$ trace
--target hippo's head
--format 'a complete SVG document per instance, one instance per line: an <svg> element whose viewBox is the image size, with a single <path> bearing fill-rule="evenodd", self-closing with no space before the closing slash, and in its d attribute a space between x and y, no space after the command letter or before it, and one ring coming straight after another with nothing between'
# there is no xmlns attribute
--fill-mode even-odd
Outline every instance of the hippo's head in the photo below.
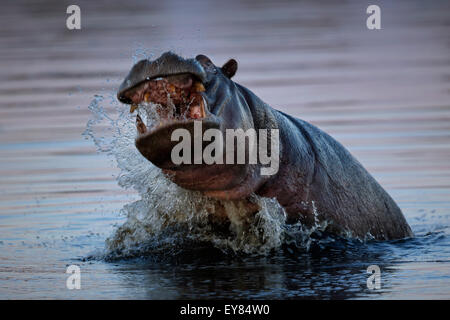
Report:
<svg viewBox="0 0 450 320"><path fill-rule="evenodd" d="M213 128L222 131L225 138L225 129L241 129L246 130L254 127L252 116L244 94L240 91L239 86L231 80L237 69L237 62L231 59L221 67L215 66L207 56L199 55L194 59L185 59L171 52L167 52L154 61L143 60L135 64L119 88L118 99L122 102L131 105L131 113L142 104L152 103L156 106L159 117L157 125L146 126L138 115L136 119L138 135L135 143L141 154L155 165L164 170L173 181L182 187L193 190L210 191L212 195L225 191L227 198L239 197L244 193L250 193L257 183L252 165L244 164L192 164L174 164L171 158L172 149L180 142L171 140L172 133L178 128L187 129L194 137L194 122L202 121L202 133ZM237 188L242 189L244 183L246 191L228 192ZM211 142L202 142L204 147ZM192 151L195 143L192 142Z"/></svg>

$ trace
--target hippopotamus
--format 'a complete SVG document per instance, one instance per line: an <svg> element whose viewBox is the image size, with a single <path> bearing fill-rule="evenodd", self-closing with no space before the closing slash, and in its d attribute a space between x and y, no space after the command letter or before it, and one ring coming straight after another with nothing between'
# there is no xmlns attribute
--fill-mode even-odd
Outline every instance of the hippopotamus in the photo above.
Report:
<svg viewBox="0 0 450 320"><path fill-rule="evenodd" d="M310 123L270 107L251 91L232 80L238 68L237 60L231 59L221 67L217 66L205 55L198 55L194 58L186 59L172 52L166 52L153 61L146 59L135 64L119 88L117 95L119 102L131 105L131 113L143 103L150 103L158 106L159 119L157 123L147 126L138 114L136 120L138 134L135 144L141 154L164 172L167 177L182 188L199 191L211 198L232 201L240 201L254 195L276 199L284 210L287 224L299 223L310 227L326 221L326 233L362 239L386 240L413 237L412 232L401 210L385 190L351 154L346 148L329 135ZM171 153L176 144L171 137L176 129L183 128L194 134L194 123L200 121L202 125L202 133L209 129L216 129L223 132L227 129L276 129L278 133L279 164L277 173L270 175L261 175L261 163L197 163L175 164L172 160Z"/></svg>

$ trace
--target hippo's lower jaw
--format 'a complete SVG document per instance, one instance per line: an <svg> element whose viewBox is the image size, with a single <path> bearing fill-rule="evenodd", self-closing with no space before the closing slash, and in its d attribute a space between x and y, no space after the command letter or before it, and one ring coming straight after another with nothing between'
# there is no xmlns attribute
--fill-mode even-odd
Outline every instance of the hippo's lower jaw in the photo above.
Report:
<svg viewBox="0 0 450 320"><path fill-rule="evenodd" d="M172 141L171 137L173 132L178 129L184 129L189 132L189 136L195 139L199 134L203 136L204 132L209 129L215 129L220 130L222 125L221 121L213 114L207 113L207 117L201 119L202 124L201 128L201 132L196 132L194 120L178 120L166 122L154 129L150 130L138 135L135 144L140 153L148 160L155 165L160 168L167 174L168 178L181 187L186 189L207 192L218 192L232 188L241 183L248 173L249 167L244 164L227 165L225 164L213 164L209 165L204 163L196 164L192 160L190 164L174 164L172 160L172 151L179 141ZM238 199L242 198L242 192L234 193L228 191L226 196L216 198ZM203 141L202 150L204 149L206 144L211 143ZM247 196L251 191L246 190ZM194 146L191 144L191 149L194 150Z"/></svg>
<svg viewBox="0 0 450 320"><path fill-rule="evenodd" d="M195 137L196 133L194 129L194 119L188 119L184 120L172 120L164 121L156 127L141 133L139 127L145 125L141 122L137 124L139 133L135 143L137 148L144 157L161 169L174 170L186 169L186 166L194 166L198 167L198 165L175 165L172 161L171 157L173 148L180 142L178 141L172 141L172 133L178 129L184 129L188 131L191 137ZM220 121L213 115L209 115L208 117L201 119L202 123L202 130L201 134L203 135L204 131L208 129L220 129Z"/></svg>

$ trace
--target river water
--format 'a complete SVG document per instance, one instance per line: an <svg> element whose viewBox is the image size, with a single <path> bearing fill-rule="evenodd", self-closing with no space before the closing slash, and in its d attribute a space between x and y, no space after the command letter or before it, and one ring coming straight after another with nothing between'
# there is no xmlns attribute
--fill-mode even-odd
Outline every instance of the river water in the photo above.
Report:
<svg viewBox="0 0 450 320"><path fill-rule="evenodd" d="M16 1L2 4L0 20L0 299L149 299L210 298L417 299L450 299L450 4L446 1L377 1L382 10L382 29L370 31L365 26L367 2L363 1L189 1L128 2L80 1L83 29L69 31L65 24L67 3L59 1ZM171 185L134 150L131 115L114 99L114 92L134 62L145 57L156 57L168 49L188 57L203 53L220 65L233 56L240 64L235 80L249 88L273 107L315 124L345 145L397 201L416 235L413 239L385 242L361 242L344 239L317 240L311 235L286 228L276 215L277 204L263 198L259 229L249 231L245 237L231 240L199 227L208 200ZM81 269L81 290L66 289L66 268L74 263ZM381 289L369 290L366 284L370 264L381 268ZM263 242L256 233L262 231Z"/></svg>

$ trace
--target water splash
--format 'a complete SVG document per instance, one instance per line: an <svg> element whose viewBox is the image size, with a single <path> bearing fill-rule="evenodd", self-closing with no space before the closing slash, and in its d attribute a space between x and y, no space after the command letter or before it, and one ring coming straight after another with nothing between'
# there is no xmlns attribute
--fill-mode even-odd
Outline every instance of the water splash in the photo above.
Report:
<svg viewBox="0 0 450 320"><path fill-rule="evenodd" d="M127 218L126 222L115 231L106 241L104 257L113 258L148 255L157 253L170 254L181 251L187 248L205 243L226 253L266 255L285 246L299 248L308 250L314 240L311 236L314 232L325 229L326 225L316 225L313 229L308 229L301 225L285 225L285 212L275 199L252 196L249 200L235 201L226 201L211 199L198 192L182 189L167 179L161 170L153 165L141 155L134 145L136 135L135 116L129 113L127 108L121 105L116 100L112 103L102 95L96 95L90 104L89 109L92 113L83 135L93 140L99 152L106 153L114 159L120 170L117 180L119 185L124 188L132 188L138 192L141 199L124 206L121 211ZM146 104L140 106L138 111L144 122L150 127L159 121L156 110L158 105ZM249 201L256 210L249 213Z"/></svg>
<svg viewBox="0 0 450 320"><path fill-rule="evenodd" d="M287 226L285 222L285 212L275 199L252 196L250 201L260 209L254 214L249 214L245 201L226 201L210 199L199 192L182 189L167 179L160 169L154 166L140 154L133 144L136 134L134 115L129 114L128 109L118 104L111 104L101 96L95 96L88 108L92 113L84 135L93 140L99 152L103 152L113 157L121 171L117 179L120 186L124 188L133 188L139 193L141 200L123 206L122 213L127 216L127 221L114 232L106 241L106 257L113 258L136 256L161 252L172 253L196 243L206 243L225 252L265 255L286 245L308 250L313 240L311 236L314 232L325 229L326 225L318 225L310 230L298 224ZM150 126L159 119L155 118L154 105L149 104L139 108L140 114ZM227 224L217 220L219 212L225 212Z"/></svg>

